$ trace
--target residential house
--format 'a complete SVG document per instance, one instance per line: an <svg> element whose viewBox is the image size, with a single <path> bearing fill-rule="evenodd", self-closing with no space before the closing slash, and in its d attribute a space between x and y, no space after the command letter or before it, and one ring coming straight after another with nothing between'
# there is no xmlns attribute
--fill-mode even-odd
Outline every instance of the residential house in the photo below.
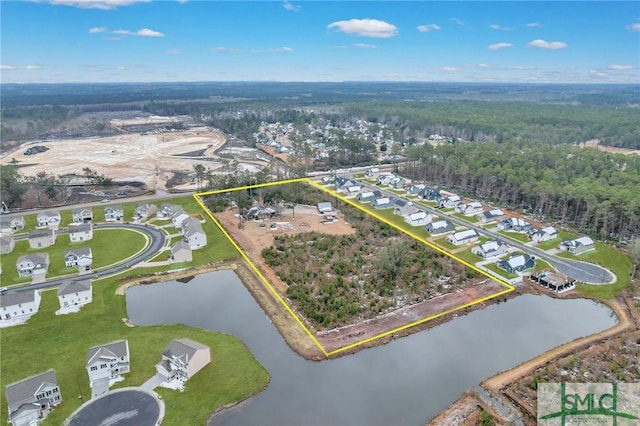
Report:
<svg viewBox="0 0 640 426"><path fill-rule="evenodd" d="M433 221L434 215L431 214L424 211L418 211L418 212L408 215L404 217L405 222L412 226L420 226L425 225Z"/></svg>
<svg viewBox="0 0 640 426"><path fill-rule="evenodd" d="M320 214L328 213L333 211L333 208L330 202L321 202L317 204L317 209Z"/></svg>
<svg viewBox="0 0 640 426"><path fill-rule="evenodd" d="M25 226L25 224L23 216L13 216L15 217L4 218L0 220L0 232L3 234L11 234L15 232L23 230Z"/></svg>
<svg viewBox="0 0 640 426"><path fill-rule="evenodd" d="M370 178L377 178L380 173L380 169L376 167L370 167L365 173L365 177Z"/></svg>
<svg viewBox="0 0 640 426"><path fill-rule="evenodd" d="M401 216L407 216L417 212L418 210L412 202L405 200L401 198L396 198L394 201L394 214Z"/></svg>
<svg viewBox="0 0 640 426"><path fill-rule="evenodd" d="M107 383L114 379L120 378L122 374L130 372L130 355L128 341L124 339L109 343L92 347L88 350L86 368L92 389L97 383Z"/></svg>
<svg viewBox="0 0 640 426"><path fill-rule="evenodd" d="M83 224L76 226L70 227L68 231L71 242L78 242L91 240L93 237L93 229L91 224Z"/></svg>
<svg viewBox="0 0 640 426"><path fill-rule="evenodd" d="M0 320L6 320L17 317L30 316L38 312L41 298L38 290L34 290L30 291L14 291L3 294L0 298Z"/></svg>
<svg viewBox="0 0 640 426"><path fill-rule="evenodd" d="M66 267L77 267L81 271L88 271L91 269L92 261L92 250L88 246L83 248L74 248L74 249L65 251L64 255L65 263Z"/></svg>
<svg viewBox="0 0 640 426"><path fill-rule="evenodd" d="M44 211L37 214L37 228L56 228L60 225L61 221L61 217L59 212L49 211Z"/></svg>
<svg viewBox="0 0 640 426"><path fill-rule="evenodd" d="M92 300L92 286L90 278L85 280L75 281L64 281L58 288L57 296L61 308L68 308L74 306L78 306L90 303Z"/></svg>
<svg viewBox="0 0 640 426"><path fill-rule="evenodd" d="M483 244L475 246L471 249L471 252L485 259L489 258L503 255L507 252L508 246L504 243L500 241L496 240L489 240Z"/></svg>
<svg viewBox="0 0 640 426"><path fill-rule="evenodd" d="M447 237L447 241L455 245L459 245L466 244L477 241L479 238L479 234L473 229L457 232L452 234Z"/></svg>
<svg viewBox="0 0 640 426"><path fill-rule="evenodd" d="M389 182L389 186L393 187L395 189L404 189L405 185L409 182L408 180L402 177L396 176L396 177L390 180Z"/></svg>
<svg viewBox="0 0 640 426"><path fill-rule="evenodd" d="M345 191L344 191L347 197L354 197L359 193L362 188L360 185L354 185L346 187Z"/></svg>
<svg viewBox="0 0 640 426"><path fill-rule="evenodd" d="M72 209L72 222L75 223L87 224L93 222L93 213L91 208L85 207L87 208L82 208Z"/></svg>
<svg viewBox="0 0 640 426"><path fill-rule="evenodd" d="M9 235L10 236L0 236L0 254L7 254L12 252L15 247L15 242L13 236Z"/></svg>
<svg viewBox="0 0 640 426"><path fill-rule="evenodd" d="M171 249L170 259L172 263L185 262L192 262L192 251L188 243L181 241L174 244Z"/></svg>
<svg viewBox="0 0 640 426"><path fill-rule="evenodd" d="M160 209L154 214L156 214L156 218L161 219L170 219L173 215L175 211L180 207L167 202L165 202L161 204Z"/></svg>
<svg viewBox="0 0 640 426"><path fill-rule="evenodd" d="M124 217L124 211L122 205L114 205L105 207L104 211L105 221L109 221L122 222Z"/></svg>
<svg viewBox="0 0 640 426"><path fill-rule="evenodd" d="M335 183L337 192L342 192L346 191L347 188L351 186L357 186L360 184L356 181L345 177L337 177Z"/></svg>
<svg viewBox="0 0 640 426"><path fill-rule="evenodd" d="M442 198L443 198L438 189L426 187L417 195L421 198L427 201L439 202Z"/></svg>
<svg viewBox="0 0 640 426"><path fill-rule="evenodd" d="M534 229L530 230L529 235L532 240L536 242L542 242L554 239L559 237L558 231L552 227L547 227L537 230Z"/></svg>
<svg viewBox="0 0 640 426"><path fill-rule="evenodd" d="M156 366L157 373L167 381L174 379L188 380L211 362L210 350L209 347L187 338L172 340L165 348L162 353L162 360Z"/></svg>
<svg viewBox="0 0 640 426"><path fill-rule="evenodd" d="M585 236L572 240L565 240L560 244L559 248L572 254L578 254L595 249L595 245L594 241L590 238Z"/></svg>
<svg viewBox="0 0 640 426"><path fill-rule="evenodd" d="M374 208L379 209L384 209L391 208L395 205L394 204L389 198L385 197L381 198L380 198L373 200L371 204Z"/></svg>
<svg viewBox="0 0 640 426"><path fill-rule="evenodd" d="M56 235L54 230L48 230L46 231L39 231L29 234L28 238L29 244L32 249L48 247L54 245L56 239Z"/></svg>
<svg viewBox="0 0 640 426"><path fill-rule="evenodd" d="M411 185L406 187L405 191L407 195L412 196L417 196L427 187L423 184L419 184L417 185Z"/></svg>
<svg viewBox="0 0 640 426"><path fill-rule="evenodd" d="M520 218L513 217L499 221L497 226L500 230L516 232L528 232L533 228L531 224Z"/></svg>
<svg viewBox="0 0 640 426"><path fill-rule="evenodd" d="M207 242L207 238L206 234L203 230L200 222L195 219L191 217L184 221L182 225L183 241L187 243L192 250L198 249L206 246Z"/></svg>
<svg viewBox="0 0 640 426"><path fill-rule="evenodd" d="M512 274L524 271L531 268L535 267L535 261L530 255L526 254L521 254L512 256L506 260L498 261L496 264L498 267Z"/></svg>
<svg viewBox="0 0 640 426"><path fill-rule="evenodd" d="M6 386L5 392L8 408L8 421L14 426L31 426L38 425L46 417L50 410L62 402L60 390L55 374L55 370L51 369L43 373L19 381Z"/></svg>
<svg viewBox="0 0 640 426"><path fill-rule="evenodd" d="M440 221L431 222L425 226L425 230L432 235L438 235L454 231L456 227L451 222L444 220L438 220Z"/></svg>
<svg viewBox="0 0 640 426"><path fill-rule="evenodd" d="M472 202L470 203L466 203L460 204L456 206L455 211L466 216L472 216L483 211L482 204L479 202Z"/></svg>
<svg viewBox="0 0 640 426"><path fill-rule="evenodd" d="M395 179L396 177L395 175L388 173L383 173L385 174L380 174L377 178L377 185L389 185L391 181Z"/></svg>
<svg viewBox="0 0 640 426"><path fill-rule="evenodd" d="M327 185L334 184L335 182L335 177L331 176L324 176L326 177L322 177L321 180L322 185Z"/></svg>
<svg viewBox="0 0 640 426"><path fill-rule="evenodd" d="M134 213L134 220L145 220L151 217L157 213L158 209L156 205L148 203L143 203L145 204L140 204L135 208Z"/></svg>
<svg viewBox="0 0 640 426"><path fill-rule="evenodd" d="M460 196L453 194L443 198L439 201L438 207L441 208L453 208L460 204L461 200Z"/></svg>
<svg viewBox="0 0 640 426"><path fill-rule="evenodd" d="M256 220L274 217L277 215L277 211L273 208L262 206L254 206L249 209L245 214L246 218Z"/></svg>
<svg viewBox="0 0 640 426"><path fill-rule="evenodd" d="M174 211L174 212L171 218L171 221L174 228L181 228L184 221L191 217L182 207L177 207Z"/></svg>
<svg viewBox="0 0 640 426"><path fill-rule="evenodd" d="M376 198L380 198L375 196L374 192L370 191L368 192L363 192L359 193L356 197L356 200L362 203L369 203L375 199Z"/></svg>
<svg viewBox="0 0 640 426"><path fill-rule="evenodd" d="M503 211L499 209L494 209L494 210L482 212L478 216L481 222L486 223L496 220L501 220L505 215Z"/></svg>
<svg viewBox="0 0 640 426"><path fill-rule="evenodd" d="M31 254L20 256L17 260L16 264L18 275L21 277L33 276L46 274L49 264L49 253L40 253L38 254Z"/></svg>

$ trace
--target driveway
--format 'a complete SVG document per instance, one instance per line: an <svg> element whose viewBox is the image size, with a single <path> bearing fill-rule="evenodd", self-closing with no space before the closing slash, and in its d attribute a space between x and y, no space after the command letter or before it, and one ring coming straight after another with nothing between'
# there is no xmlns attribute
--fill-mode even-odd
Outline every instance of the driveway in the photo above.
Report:
<svg viewBox="0 0 640 426"><path fill-rule="evenodd" d="M152 394L135 388L126 388L110 392L103 396L93 399L86 403L66 420L65 425L72 426L156 426L163 416L164 410L164 404Z"/></svg>

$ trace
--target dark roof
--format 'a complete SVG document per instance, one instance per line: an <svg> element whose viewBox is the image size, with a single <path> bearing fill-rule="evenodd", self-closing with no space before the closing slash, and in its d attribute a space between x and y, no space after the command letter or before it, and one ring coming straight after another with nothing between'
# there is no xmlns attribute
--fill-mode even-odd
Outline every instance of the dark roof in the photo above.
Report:
<svg viewBox="0 0 640 426"><path fill-rule="evenodd" d="M31 239L46 237L51 237L53 234L53 230L49 230L45 231L39 231L33 232L29 234L28 238Z"/></svg>
<svg viewBox="0 0 640 426"><path fill-rule="evenodd" d="M21 256L17 259L17 263L21 263L25 260L29 260L35 264L44 264L48 265L49 263L49 254L47 253L41 253L39 254L30 254L22 256Z"/></svg>
<svg viewBox="0 0 640 426"><path fill-rule="evenodd" d="M35 301L35 290L33 291L18 291L10 292L0 295L0 307L5 307L17 305L23 303L27 303Z"/></svg>
<svg viewBox="0 0 640 426"><path fill-rule="evenodd" d="M182 241L181 241L174 244L171 249L171 253L173 254L181 250L186 250L191 251L191 250L190 246L186 243Z"/></svg>
<svg viewBox="0 0 640 426"><path fill-rule="evenodd" d="M91 248L87 247L81 247L83 248L78 248L70 250L66 250L64 254L65 258L70 255L82 256L86 256L91 255Z"/></svg>
<svg viewBox="0 0 640 426"><path fill-rule="evenodd" d="M82 233L90 231L92 228L90 224L83 224L81 225L73 226L69 228L69 233L78 233L82 232Z"/></svg>
<svg viewBox="0 0 640 426"><path fill-rule="evenodd" d="M129 352L128 343L125 339L93 347L88 350L87 357L87 364L91 364L94 360L103 356L112 357L112 356L121 357L129 356Z"/></svg>
<svg viewBox="0 0 640 426"><path fill-rule="evenodd" d="M162 354L163 355L170 358L179 358L187 355L187 360L192 358L197 351L201 349L208 349L208 347L190 339L186 338L180 339L175 339L171 341L163 351Z"/></svg>
<svg viewBox="0 0 640 426"><path fill-rule="evenodd" d="M55 370L51 369L45 372L22 380L6 386L5 392L8 405L11 407L24 402L29 399L33 399L39 388L44 384L49 384L55 386L59 386L55 374Z"/></svg>
<svg viewBox="0 0 640 426"><path fill-rule="evenodd" d="M57 295L60 296L84 291L91 290L91 280L87 279L86 280L76 281L68 281L63 283L59 286Z"/></svg>

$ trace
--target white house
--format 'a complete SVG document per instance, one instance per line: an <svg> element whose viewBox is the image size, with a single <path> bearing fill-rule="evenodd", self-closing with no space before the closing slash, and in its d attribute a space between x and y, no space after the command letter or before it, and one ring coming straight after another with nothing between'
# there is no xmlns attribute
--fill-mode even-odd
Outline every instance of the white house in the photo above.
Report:
<svg viewBox="0 0 640 426"><path fill-rule="evenodd" d="M466 244L472 242L477 241L480 235L473 229L464 231L458 232L452 234L447 237L447 241L455 245L459 245Z"/></svg>
<svg viewBox="0 0 640 426"><path fill-rule="evenodd" d="M504 212L500 209L494 209L494 210L482 212L478 216L481 221L481 222L486 223L503 218L505 216Z"/></svg>
<svg viewBox="0 0 640 426"><path fill-rule="evenodd" d="M595 249L595 245L594 241L590 238L585 236L585 237L578 238L573 240L565 240L560 244L559 248L573 254L578 254Z"/></svg>
<svg viewBox="0 0 640 426"><path fill-rule="evenodd" d="M505 219L498 222L497 227L498 229L506 231L519 232L527 232L532 229L532 225L528 222L520 218L513 217Z"/></svg>
<svg viewBox="0 0 640 426"><path fill-rule="evenodd" d="M85 224L93 222L93 213L91 208L86 207L82 208L72 209L72 222L74 223Z"/></svg>
<svg viewBox="0 0 640 426"><path fill-rule="evenodd" d="M14 291L6 293L0 297L0 320L6 320L18 317L30 316L38 312L41 298L38 290L31 291Z"/></svg>
<svg viewBox="0 0 640 426"><path fill-rule="evenodd" d="M472 216L478 213L482 212L483 208L481 202L470 202L472 203L460 204L455 207L455 211L462 214L466 216Z"/></svg>
<svg viewBox="0 0 640 426"><path fill-rule="evenodd" d="M46 274L49 264L49 253L40 253L38 254L30 254L21 256L17 259L16 266L18 274L21 277L33 276Z"/></svg>
<svg viewBox="0 0 640 426"><path fill-rule="evenodd" d="M485 259L502 255L507 252L508 246L504 243L500 241L494 240L489 240L483 244L476 246L471 249L471 252Z"/></svg>
<svg viewBox="0 0 640 426"><path fill-rule="evenodd" d="M163 202L160 207L155 214L157 219L170 219L173 215L175 211L180 207L167 202Z"/></svg>
<svg viewBox="0 0 640 426"><path fill-rule="evenodd" d="M153 215L157 213L158 209L156 205L147 203L138 205L135 209L134 214L134 220L145 220L149 218Z"/></svg>
<svg viewBox="0 0 640 426"><path fill-rule="evenodd" d="M101 345L92 347L88 350L86 368L89 377L90 385L93 388L98 382L106 383L119 378L123 374L130 372L130 355L128 341L124 339Z"/></svg>
<svg viewBox="0 0 640 426"><path fill-rule="evenodd" d="M352 185L347 187L346 188L345 192L347 197L354 197L360 192L361 188L361 186L359 185Z"/></svg>
<svg viewBox="0 0 640 426"><path fill-rule="evenodd" d="M188 243L184 242L185 241L181 241L174 244L171 249L170 259L172 263L185 262L192 262L192 251Z"/></svg>
<svg viewBox="0 0 640 426"><path fill-rule="evenodd" d="M51 246L55 244L56 239L56 235L54 230L49 230L45 231L37 231L29 234L28 239L29 244L32 249L42 248Z"/></svg>
<svg viewBox="0 0 640 426"><path fill-rule="evenodd" d="M496 265L500 268L510 273L514 274L534 267L535 263L534 259L528 254L520 254L516 255L512 255L509 259L496 262Z"/></svg>
<svg viewBox="0 0 640 426"><path fill-rule="evenodd" d="M321 202L317 204L317 209L320 214L323 214L334 211L330 202Z"/></svg>
<svg viewBox="0 0 640 426"><path fill-rule="evenodd" d="M59 212L48 211L44 211L37 214L37 228L56 228L60 225L61 221L61 217Z"/></svg>
<svg viewBox="0 0 640 426"><path fill-rule="evenodd" d="M93 229L91 224L84 224L76 226L70 227L68 231L70 240L72 242L78 242L91 240L93 237Z"/></svg>
<svg viewBox="0 0 640 426"><path fill-rule="evenodd" d="M64 255L65 263L66 267L78 267L79 271L88 271L91 269L92 261L92 252L91 248L87 247L77 248L65 251Z"/></svg>
<svg viewBox="0 0 640 426"><path fill-rule="evenodd" d="M43 373L19 381L6 386L5 392L8 408L8 421L14 426L34 426L39 424L45 418L51 409L62 402L62 398L54 369L51 369Z"/></svg>
<svg viewBox="0 0 640 426"><path fill-rule="evenodd" d="M105 221L110 221L121 222L124 217L124 211L122 205L114 205L105 207L104 211Z"/></svg>
<svg viewBox="0 0 640 426"><path fill-rule="evenodd" d="M174 212L174 213L171 218L171 221L174 228L181 228L184 221L190 218L191 216L185 211L180 207L178 207Z"/></svg>
<svg viewBox="0 0 640 426"><path fill-rule="evenodd" d="M425 230L432 235L437 235L446 233L451 232L455 230L455 226L451 222L444 220L441 220L429 223L425 226Z"/></svg>
<svg viewBox="0 0 640 426"><path fill-rule="evenodd" d="M385 197L381 198L379 198L372 201L371 205L375 208L377 209L381 209L392 208L394 205L389 198Z"/></svg>
<svg viewBox="0 0 640 426"><path fill-rule="evenodd" d="M371 167L365 172L365 176L368 178L377 178L380 173L380 169L376 167Z"/></svg>
<svg viewBox="0 0 640 426"><path fill-rule="evenodd" d="M171 380L177 378L184 380L189 379L199 371L211 362L210 350L209 347L187 338L172 340L162 352L162 360L156 366L157 373L167 380Z"/></svg>
<svg viewBox="0 0 640 426"><path fill-rule="evenodd" d="M9 235L10 236L1 236L0 239L0 254L7 254L12 252L15 247L15 242L13 236Z"/></svg>
<svg viewBox="0 0 640 426"><path fill-rule="evenodd" d="M24 229L25 225L23 216L15 216L13 217L0 219L0 232L3 234L11 234L17 231Z"/></svg>
<svg viewBox="0 0 640 426"><path fill-rule="evenodd" d="M412 226L420 226L425 225L433 221L434 216L431 214L424 211L419 211L404 217L405 222Z"/></svg>
<svg viewBox="0 0 640 426"><path fill-rule="evenodd" d="M541 242L551 240L559 237L558 231L552 227L546 227L537 231L530 235L531 239L536 242Z"/></svg>
<svg viewBox="0 0 640 426"><path fill-rule="evenodd" d="M395 175L388 173L383 173L385 174L380 174L377 178L377 185L389 185L392 180L395 179Z"/></svg>
<svg viewBox="0 0 640 426"><path fill-rule="evenodd" d="M401 216L407 216L411 214L415 213L419 210L415 206L412 201L407 201L401 198L396 198L394 201L394 214Z"/></svg>
<svg viewBox="0 0 640 426"><path fill-rule="evenodd" d="M197 220L191 217L183 222L182 229L183 237L183 241L187 243L192 250L198 249L203 247L207 245L207 237L205 232L203 231L201 223Z"/></svg>
<svg viewBox="0 0 640 426"><path fill-rule="evenodd" d="M455 207L461 203L461 197L457 195L452 194L440 200L439 205L440 208L451 208Z"/></svg>
<svg viewBox="0 0 640 426"><path fill-rule="evenodd" d="M92 300L92 287L91 280L87 279L86 280L76 281L66 281L59 286L58 289L57 295L59 302L61 308L68 308L72 306L78 306L90 303Z"/></svg>

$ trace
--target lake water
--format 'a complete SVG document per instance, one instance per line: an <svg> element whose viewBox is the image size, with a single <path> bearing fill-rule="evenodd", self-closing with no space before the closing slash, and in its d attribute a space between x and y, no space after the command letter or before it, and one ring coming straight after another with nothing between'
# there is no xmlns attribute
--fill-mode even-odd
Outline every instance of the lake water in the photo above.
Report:
<svg viewBox="0 0 640 426"><path fill-rule="evenodd" d="M270 372L272 379L266 390L238 407L216 416L215 425L422 425L445 409L465 391L486 378L534 357L544 351L577 338L609 328L618 322L614 314L607 306L583 299L559 300L545 296L525 295L458 318L428 331L424 331L346 357L319 362L306 361L290 349L262 310L232 271L221 271L199 275L188 283L168 282L132 287L126 291L128 316L137 325L179 323L233 334L243 340L255 356Z"/></svg>

